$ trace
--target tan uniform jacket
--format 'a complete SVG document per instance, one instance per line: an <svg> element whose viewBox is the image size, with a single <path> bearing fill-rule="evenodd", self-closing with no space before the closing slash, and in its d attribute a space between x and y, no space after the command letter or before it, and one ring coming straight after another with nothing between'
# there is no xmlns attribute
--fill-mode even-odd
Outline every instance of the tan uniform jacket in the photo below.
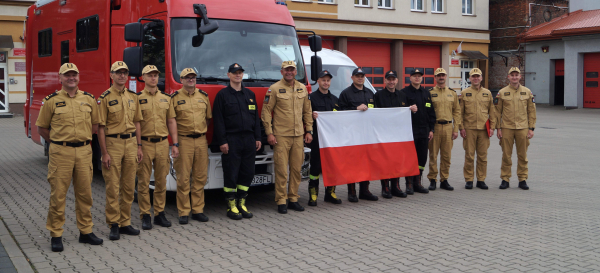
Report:
<svg viewBox="0 0 600 273"><path fill-rule="evenodd" d="M487 89L482 87L478 90L470 87L461 91L461 99L460 104L462 123L459 129L473 129L482 130L486 129L485 123L490 119L490 129L495 129L496 123L496 110L493 101L492 93Z"/></svg>
<svg viewBox="0 0 600 273"><path fill-rule="evenodd" d="M75 97L71 98L67 92L61 89L45 98L37 120L35 125L43 128L50 129L50 137L51 141L71 142L83 142L88 140L92 140L92 124L96 124L100 123L97 104L93 95L84 91L78 90Z"/></svg>
<svg viewBox="0 0 600 273"><path fill-rule="evenodd" d="M212 112L210 102L207 93L197 88L191 96L186 90L183 88L172 94L171 99L171 104L174 109L177 122L177 130L180 135L202 134L207 132L207 119L212 119Z"/></svg>
<svg viewBox="0 0 600 273"><path fill-rule="evenodd" d="M436 116L436 121L452 121L453 119L454 125L453 131L454 133L458 132L459 127L461 124L461 114L459 105L458 101L458 97L455 91L447 87L441 89L436 86L429 90L431 97Z"/></svg>
<svg viewBox="0 0 600 273"><path fill-rule="evenodd" d="M496 125L498 129L504 128L511 129L518 129L535 128L536 118L536 108L533 95L529 88L520 85L518 89L514 89L509 85L499 91L498 95L497 116L498 120Z"/></svg>
<svg viewBox="0 0 600 273"><path fill-rule="evenodd" d="M175 118L175 111L172 104L170 103L171 97L163 92L156 91L153 95L146 89L145 89L138 93L138 100L143 116L143 121L140 122L141 128L141 135L145 137L167 137L168 135L167 118Z"/></svg>
<svg viewBox="0 0 600 273"><path fill-rule="evenodd" d="M105 133L106 135L135 133L135 123L143 119L141 111L136 93L126 88L122 90L118 90L112 85L109 90L105 91L99 98L99 103L100 125L105 127Z"/></svg>
<svg viewBox="0 0 600 273"><path fill-rule="evenodd" d="M302 136L304 133L304 127L306 127L306 131L313 131L312 127L313 123L311 105L305 85L295 80L293 85L288 85L286 81L283 79L270 87L263 103L261 118L265 128L265 133L268 135L273 134L277 136Z"/></svg>

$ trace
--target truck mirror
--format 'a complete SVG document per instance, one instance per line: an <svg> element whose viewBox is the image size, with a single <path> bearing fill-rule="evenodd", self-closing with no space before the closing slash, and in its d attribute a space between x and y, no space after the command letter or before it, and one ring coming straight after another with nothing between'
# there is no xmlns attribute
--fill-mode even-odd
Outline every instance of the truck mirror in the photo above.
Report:
<svg viewBox="0 0 600 273"><path fill-rule="evenodd" d="M322 40L321 36L315 35L311 35L313 36L309 36L308 39L311 51L314 52L318 52L322 50Z"/></svg>
<svg viewBox="0 0 600 273"><path fill-rule="evenodd" d="M128 47L130 48L125 48L123 54L123 60L127 65L129 69L129 75L138 77L141 76L142 68L142 47Z"/></svg>
<svg viewBox="0 0 600 273"><path fill-rule="evenodd" d="M203 34L199 34L192 37L192 46L194 47L198 47L202 44L204 39L204 35Z"/></svg>
<svg viewBox="0 0 600 273"><path fill-rule="evenodd" d="M214 21L213 22L205 23L198 29L199 33L206 35L215 32L219 27L218 22Z"/></svg>
<svg viewBox="0 0 600 273"><path fill-rule="evenodd" d="M194 13L198 15L199 15L202 20L203 24L201 27L199 22L198 25L198 34L210 34L217 30L219 27L218 22L213 21L212 24L210 21L207 15L207 9L205 5L203 4L193 4Z"/></svg>
<svg viewBox="0 0 600 273"><path fill-rule="evenodd" d="M322 61L320 57L316 55L312 56L311 57L311 80L316 82L318 80L318 76L319 74L322 70Z"/></svg>
<svg viewBox="0 0 600 273"><path fill-rule="evenodd" d="M143 26L142 24L138 22L133 22L135 23L129 23L125 25L125 32L124 30L125 41L131 42L135 42L137 43L142 42L143 38Z"/></svg>

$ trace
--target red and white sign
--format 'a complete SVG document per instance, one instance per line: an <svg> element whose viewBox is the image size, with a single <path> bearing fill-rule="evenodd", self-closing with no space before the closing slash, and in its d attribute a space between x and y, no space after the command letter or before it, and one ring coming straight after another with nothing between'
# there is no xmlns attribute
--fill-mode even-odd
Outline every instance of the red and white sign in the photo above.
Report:
<svg viewBox="0 0 600 273"><path fill-rule="evenodd" d="M451 65L459 65L459 60L457 59L451 59Z"/></svg>
<svg viewBox="0 0 600 273"><path fill-rule="evenodd" d="M418 161L413 139L411 120L411 111L407 108L386 108L384 109L369 109L365 111L344 111L318 112L318 134L324 185L329 186L341 185L363 181L376 180L419 175Z"/></svg>
<svg viewBox="0 0 600 273"><path fill-rule="evenodd" d="M24 48L14 48L13 50L13 54L14 56L25 57L26 55L26 49Z"/></svg>

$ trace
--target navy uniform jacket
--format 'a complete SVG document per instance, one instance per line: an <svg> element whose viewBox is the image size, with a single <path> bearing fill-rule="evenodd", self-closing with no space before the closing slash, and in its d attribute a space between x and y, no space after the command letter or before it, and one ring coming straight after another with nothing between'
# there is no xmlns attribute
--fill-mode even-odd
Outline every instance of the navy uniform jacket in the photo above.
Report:
<svg viewBox="0 0 600 273"><path fill-rule="evenodd" d="M355 87L353 83L350 86L342 91L339 98L339 105L341 110L357 110L357 107L363 104L367 105L370 109L375 107L374 96L374 92L365 86L363 86L363 90L360 90Z"/></svg>
<svg viewBox="0 0 600 273"><path fill-rule="evenodd" d="M391 92L386 88L382 89L384 90L378 92L374 95L375 103L375 107L380 108L402 107L406 107L410 106L408 103L406 95L403 91L396 89L395 92Z"/></svg>
<svg viewBox="0 0 600 273"><path fill-rule="evenodd" d="M427 138L430 131L433 131L436 119L435 113L432 102L430 92L426 90L421 85L419 89L415 89L412 84L400 90L406 94L408 104L411 105L415 104L419 108L417 112L412 114L412 118L413 138Z"/></svg>
<svg viewBox="0 0 600 273"><path fill-rule="evenodd" d="M326 94L321 93L318 89L309 95L311 103L312 111L336 111L340 110L338 103L338 98L330 92ZM314 120L313 125L313 143L318 143L318 137L317 120ZM317 147L318 149L318 144Z"/></svg>
<svg viewBox="0 0 600 273"><path fill-rule="evenodd" d="M237 91L229 86L219 91L215 98L213 106L213 110L214 130L212 143L219 146L228 143L227 138L227 134L253 134L256 140L261 140L260 119L260 113L258 113L258 108L256 104L255 94L250 90L242 86L242 91Z"/></svg>

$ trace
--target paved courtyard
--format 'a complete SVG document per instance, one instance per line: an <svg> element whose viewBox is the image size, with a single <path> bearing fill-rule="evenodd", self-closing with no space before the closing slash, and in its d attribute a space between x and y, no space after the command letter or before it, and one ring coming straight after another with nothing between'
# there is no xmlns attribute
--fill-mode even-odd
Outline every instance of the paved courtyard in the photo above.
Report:
<svg viewBox="0 0 600 273"><path fill-rule="evenodd" d="M22 117L0 120L0 216L34 269L40 272L565 272L599 272L600 268L600 190L598 179L600 172L600 152L598 144L600 110L584 109L567 111L557 107L539 106L535 136L529 148L529 192L517 188L515 166L510 190L499 190L501 153L497 138L493 137L489 153L487 182L491 190L465 190L462 175L464 153L460 137L455 142L449 182L456 188L453 192L437 190L428 194L416 194L405 199L395 198L390 200L347 202L347 187L338 187L338 194L344 201L341 206L322 202L324 191L322 186L318 207L307 207L305 212L290 211L287 215L277 214L273 191L251 192L248 205L256 217L239 221L227 219L221 191L208 191L205 213L211 220L205 223L194 221L184 226L177 224L177 209L173 198L167 203L166 212L173 225L169 228L156 227L137 236L122 236L120 241L108 241L109 230L104 221L105 190L102 175L95 175L93 182L93 209L94 233L105 240L103 246L82 245L77 242L79 232L76 228L72 187L67 200L67 217L64 236L65 252L53 253L50 249L50 234L45 228L50 188L46 179L47 161L42 148L25 137ZM141 228L138 206L134 203L132 213L133 225ZM301 203L306 206L308 194L306 180L300 188ZM380 196L379 181L372 183L372 192Z"/></svg>

